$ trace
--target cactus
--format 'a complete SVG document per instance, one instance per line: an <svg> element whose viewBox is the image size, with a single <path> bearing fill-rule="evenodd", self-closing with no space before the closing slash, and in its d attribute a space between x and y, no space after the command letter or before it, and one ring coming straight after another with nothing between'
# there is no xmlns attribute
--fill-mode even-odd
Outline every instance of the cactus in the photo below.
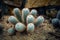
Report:
<svg viewBox="0 0 60 40"><path fill-rule="evenodd" d="M33 9L32 8L31 13L35 18L37 15L37 10Z"/></svg>
<svg viewBox="0 0 60 40"><path fill-rule="evenodd" d="M57 16L57 17L60 21L60 11L58 11Z"/></svg>
<svg viewBox="0 0 60 40"><path fill-rule="evenodd" d="M14 7L13 12L19 21L22 22L22 20L19 8L15 8Z"/></svg>
<svg viewBox="0 0 60 40"><path fill-rule="evenodd" d="M8 19L8 21L12 23L12 24L16 24L18 21L14 16L10 16Z"/></svg>
<svg viewBox="0 0 60 40"><path fill-rule="evenodd" d="M59 19L55 18L51 20L53 21L52 22L53 26L58 26L59 24Z"/></svg>
<svg viewBox="0 0 60 40"><path fill-rule="evenodd" d="M20 32L23 32L25 29L26 28L24 24L20 23L18 23L15 25L15 29Z"/></svg>
<svg viewBox="0 0 60 40"><path fill-rule="evenodd" d="M27 26L27 31L29 32L33 32L35 28L35 27L33 23L29 23Z"/></svg>
<svg viewBox="0 0 60 40"><path fill-rule="evenodd" d="M26 31L28 31L28 32L33 32L35 28L35 26L39 26L42 23L44 22L44 17L43 16L39 16L37 17L37 11L34 9L31 10L31 13L30 10L28 8L25 8L22 10L22 16L21 16L21 14L19 14L20 12L18 8L15 8L13 11L17 18L18 18L18 20L14 16L10 16L8 19L9 22L10 22L16 26L14 28L16 31L21 32L25 31L25 29L28 29ZM10 29L8 30L8 33L10 33L11 32L12 33L11 31L9 32L9 30L12 30ZM25 27L25 25L28 27ZM22 17L22 19L21 18ZM20 20L18 21L18 20ZM23 20L21 21L21 20ZM30 12L30 13L29 12ZM37 18L36 17L37 17ZM35 19L36 18L36 19ZM20 21L20 22L19 21Z"/></svg>
<svg viewBox="0 0 60 40"><path fill-rule="evenodd" d="M33 23L35 19L33 15L28 15L26 21L28 23Z"/></svg>
<svg viewBox="0 0 60 40"><path fill-rule="evenodd" d="M22 18L24 19L22 19L25 24L26 22L26 18L29 13L30 12L28 8L24 8L22 11Z"/></svg>
<svg viewBox="0 0 60 40"><path fill-rule="evenodd" d="M14 28L9 28L7 31L10 35L14 34L15 31Z"/></svg>
<svg viewBox="0 0 60 40"><path fill-rule="evenodd" d="M42 16L38 16L40 17L37 17L36 21L35 26L39 26L40 24L44 22L44 17Z"/></svg>

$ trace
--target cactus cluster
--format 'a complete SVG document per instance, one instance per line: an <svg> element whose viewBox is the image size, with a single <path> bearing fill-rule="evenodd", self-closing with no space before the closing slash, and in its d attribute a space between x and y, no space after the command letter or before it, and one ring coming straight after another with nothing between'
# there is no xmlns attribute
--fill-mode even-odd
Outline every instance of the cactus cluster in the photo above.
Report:
<svg viewBox="0 0 60 40"><path fill-rule="evenodd" d="M8 19L8 21L15 25L14 29L19 32L23 32L25 30L28 32L32 32L36 29L34 28L37 27L42 23L44 22L44 17L42 16L38 16L37 18L37 10L33 9L32 9L30 13L30 10L28 8L24 8L23 7L22 12L21 14L19 8L15 8L14 7L13 12L16 17L12 16L11 15ZM8 33L12 34L14 32L13 28L9 28L8 31ZM18 20L17 21L17 19L18 19Z"/></svg>
<svg viewBox="0 0 60 40"><path fill-rule="evenodd" d="M60 28L60 11L58 11L56 18L52 19L52 22L53 26Z"/></svg>

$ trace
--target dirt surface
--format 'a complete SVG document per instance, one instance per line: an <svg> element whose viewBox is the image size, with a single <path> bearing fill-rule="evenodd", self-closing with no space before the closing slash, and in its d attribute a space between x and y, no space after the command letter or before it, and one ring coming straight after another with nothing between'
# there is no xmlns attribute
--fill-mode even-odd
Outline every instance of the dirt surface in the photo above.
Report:
<svg viewBox="0 0 60 40"><path fill-rule="evenodd" d="M52 33L56 32L55 31L54 26L53 28L52 23L51 25L47 19L44 20L46 21L39 26L41 27L36 27L34 32L32 33L23 32L23 33L16 32L16 35L14 35L10 36L7 32L7 29L11 27L14 27L14 25L13 25L7 21L7 20L9 16L4 16L2 19L4 20L0 21L0 23L2 23L4 27L4 30L2 34L0 34L0 40L58 40L60 39L56 39L55 36L49 34L47 34L51 32Z"/></svg>

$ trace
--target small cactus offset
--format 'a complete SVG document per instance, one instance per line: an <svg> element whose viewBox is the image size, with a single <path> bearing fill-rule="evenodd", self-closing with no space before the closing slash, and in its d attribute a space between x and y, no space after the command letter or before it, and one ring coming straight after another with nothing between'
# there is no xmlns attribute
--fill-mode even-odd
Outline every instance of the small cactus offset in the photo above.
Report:
<svg viewBox="0 0 60 40"><path fill-rule="evenodd" d="M14 7L13 12L19 21L22 22L21 14L19 8L15 8Z"/></svg>
<svg viewBox="0 0 60 40"><path fill-rule="evenodd" d="M26 27L25 26L25 25L21 23L17 23L15 26L15 29L20 32L24 31Z"/></svg>
<svg viewBox="0 0 60 40"><path fill-rule="evenodd" d="M15 31L14 28L9 28L7 31L10 35L14 34Z"/></svg>
<svg viewBox="0 0 60 40"><path fill-rule="evenodd" d="M33 15L28 15L26 20L27 24L29 23L33 23L35 19Z"/></svg>
<svg viewBox="0 0 60 40"><path fill-rule="evenodd" d="M27 8L23 8L22 11L22 19L24 23L26 23L26 19L27 15L29 15L30 10Z"/></svg>
<svg viewBox="0 0 60 40"><path fill-rule="evenodd" d="M33 32L35 28L35 25L33 23L29 23L27 26L27 31L29 32Z"/></svg>
<svg viewBox="0 0 60 40"><path fill-rule="evenodd" d="M18 22L18 21L14 16L10 16L8 19L8 21L12 23L13 24L19 23Z"/></svg>
<svg viewBox="0 0 60 40"><path fill-rule="evenodd" d="M14 8L14 10L13 11L17 18L17 19L14 16L11 16L8 19L9 22L11 22L12 24L15 24L15 27L14 28L16 31L18 31L18 32L23 32L25 29L27 32L34 32L35 29L35 26L39 26L40 24L44 22L44 17L43 16L39 16L37 17L37 11L34 9L31 10L31 13L30 10L28 8L25 8L22 10L22 14L19 14L20 12L18 8ZM12 33L12 29L11 28L10 29L8 29L8 33ZM20 19L20 21L18 21ZM21 21L21 20L23 20ZM37 18L36 17L37 17ZM17 19L18 19L18 20Z"/></svg>
<svg viewBox="0 0 60 40"><path fill-rule="evenodd" d="M37 15L37 10L33 9L32 8L31 13L35 18Z"/></svg>
<svg viewBox="0 0 60 40"><path fill-rule="evenodd" d="M44 22L44 17L42 16L38 16L36 20L36 21L35 25L38 26L42 23Z"/></svg>

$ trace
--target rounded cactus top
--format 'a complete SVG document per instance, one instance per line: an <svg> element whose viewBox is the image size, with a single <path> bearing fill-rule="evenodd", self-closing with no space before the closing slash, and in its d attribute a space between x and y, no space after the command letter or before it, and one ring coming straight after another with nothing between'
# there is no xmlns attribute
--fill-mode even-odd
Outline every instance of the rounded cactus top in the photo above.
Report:
<svg viewBox="0 0 60 40"><path fill-rule="evenodd" d="M44 22L44 17L42 16L41 16L37 17L37 19L38 23L40 20L41 23Z"/></svg>
<svg viewBox="0 0 60 40"><path fill-rule="evenodd" d="M52 20L52 24L55 25L59 24L59 19L55 18L53 19Z"/></svg>
<svg viewBox="0 0 60 40"><path fill-rule="evenodd" d="M35 23L35 26L39 26L40 24L44 22L44 17L42 16L38 16Z"/></svg>
<svg viewBox="0 0 60 40"><path fill-rule="evenodd" d="M22 11L22 13L29 13L31 11L27 8L23 8Z"/></svg>
<svg viewBox="0 0 60 40"><path fill-rule="evenodd" d="M27 31L29 32L33 32L35 28L35 27L33 23L29 23L27 26Z"/></svg>
<svg viewBox="0 0 60 40"><path fill-rule="evenodd" d="M33 18L33 15L28 15L27 18Z"/></svg>
<svg viewBox="0 0 60 40"><path fill-rule="evenodd" d="M14 24L15 24L19 21L13 16L10 16L8 19L8 21Z"/></svg>
<svg viewBox="0 0 60 40"><path fill-rule="evenodd" d="M21 18L21 14L19 8L14 8L13 11L14 14L20 22L22 22Z"/></svg>
<svg viewBox="0 0 60 40"><path fill-rule="evenodd" d="M25 29L25 25L21 23L17 23L15 26L15 29L20 32L24 31Z"/></svg>
<svg viewBox="0 0 60 40"><path fill-rule="evenodd" d="M32 16L33 15L37 15L37 10L33 9L31 11Z"/></svg>
<svg viewBox="0 0 60 40"><path fill-rule="evenodd" d="M19 10L19 8L15 8L13 9L14 11Z"/></svg>
<svg viewBox="0 0 60 40"><path fill-rule="evenodd" d="M27 21L29 23L30 23L34 22L34 18L35 19L33 15L28 15L27 18L26 22Z"/></svg>
<svg viewBox="0 0 60 40"><path fill-rule="evenodd" d="M19 8L14 8L13 11L13 13L20 13L20 12Z"/></svg>
<svg viewBox="0 0 60 40"><path fill-rule="evenodd" d="M9 34L13 34L15 32L13 28L10 28L7 30Z"/></svg>

